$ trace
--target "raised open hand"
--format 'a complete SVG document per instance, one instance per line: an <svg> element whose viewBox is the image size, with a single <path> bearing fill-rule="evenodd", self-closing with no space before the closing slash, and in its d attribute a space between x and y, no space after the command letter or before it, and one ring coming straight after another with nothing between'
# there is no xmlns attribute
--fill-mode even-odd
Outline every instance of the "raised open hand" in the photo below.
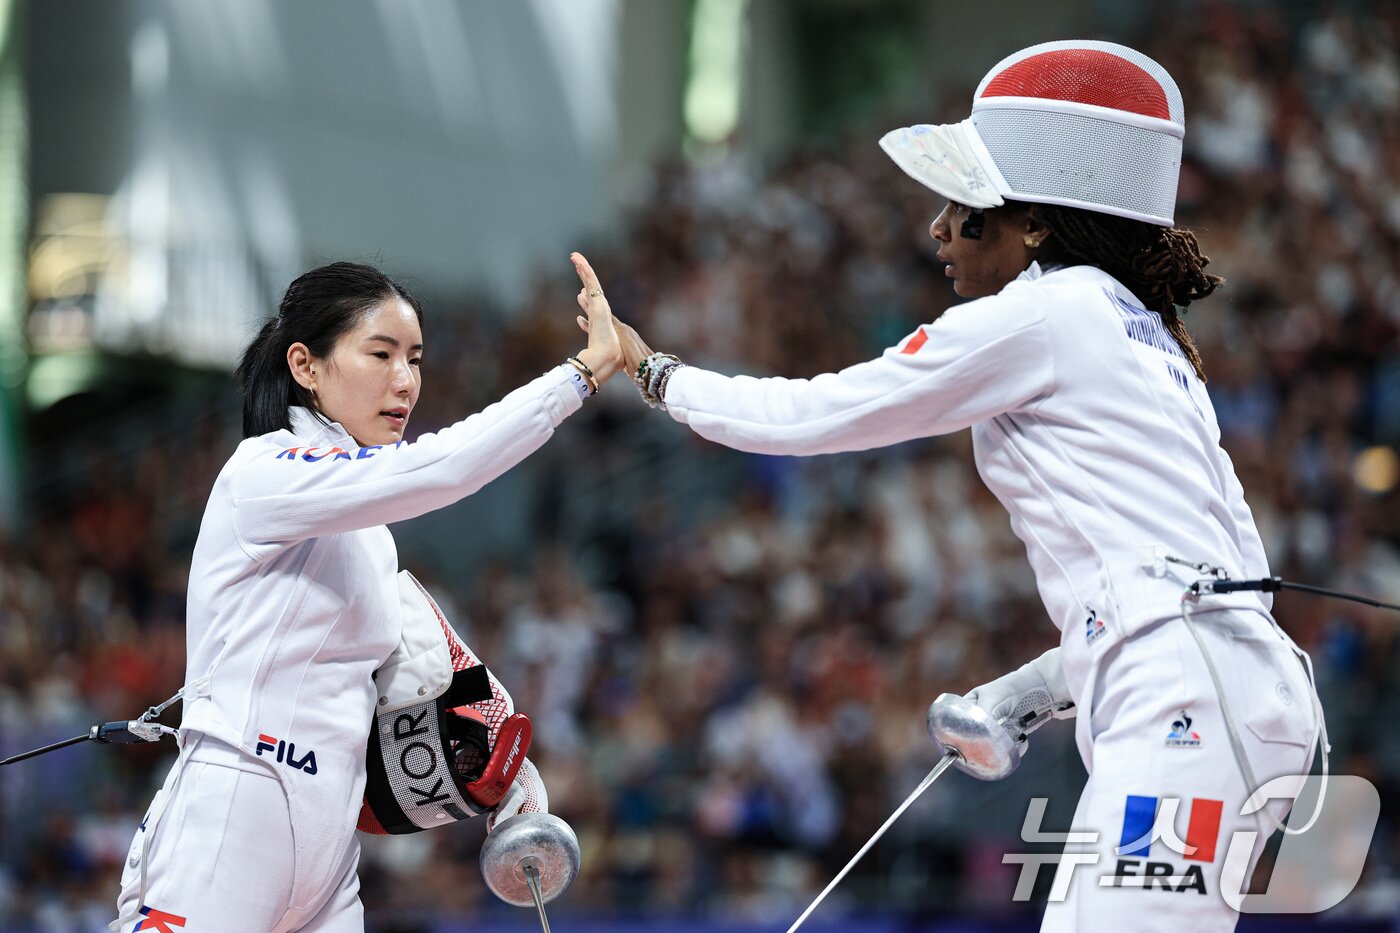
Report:
<svg viewBox="0 0 1400 933"><path fill-rule="evenodd" d="M629 378L634 376L641 361L654 353L633 327L609 316L619 341L623 358L623 365ZM588 293L590 288L598 288L596 275L582 254L574 253L573 258L581 278L584 282L584 287L579 294L578 301L581 307L588 310L590 300L603 300L601 294L596 298L590 299ZM581 316L577 319L581 328L586 332L590 332L591 321Z"/></svg>
<svg viewBox="0 0 1400 933"><path fill-rule="evenodd" d="M584 313L576 318L580 326L589 336L588 347L578 354L578 359L590 368L599 384L603 383L622 367L624 359L618 335L609 305L592 268L580 253L571 253L571 259L583 284L577 300Z"/></svg>

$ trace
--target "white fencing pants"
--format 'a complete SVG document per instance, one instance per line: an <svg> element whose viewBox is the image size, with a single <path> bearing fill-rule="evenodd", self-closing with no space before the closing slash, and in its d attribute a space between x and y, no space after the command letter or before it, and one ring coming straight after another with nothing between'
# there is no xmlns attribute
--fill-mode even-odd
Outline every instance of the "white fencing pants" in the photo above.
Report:
<svg viewBox="0 0 1400 933"><path fill-rule="evenodd" d="M136 915L121 926L122 933L182 933L226 933L309 931L320 933L362 933L364 925L356 868L360 848L352 826L344 829L350 837L334 881L308 900L298 888L297 861L287 797L279 781L229 746L204 736L197 741L182 762L176 762L136 834L124 865L118 908L120 916ZM146 886L142 897L140 862L146 860ZM310 903L309 908L291 909L293 902Z"/></svg>
<svg viewBox="0 0 1400 933"><path fill-rule="evenodd" d="M1069 843L1065 854L1094 864L1060 864L1060 872L1074 870L1065 899L1047 905L1041 933L1089 933L1130 930L1134 933L1231 933L1239 916L1220 896L1220 872L1235 832L1255 832L1251 872L1274 828L1261 813L1239 815L1248 794L1232 749L1217 695L1201 651L1181 618L1157 623L1112 648L1101 661L1078 719L1089 774L1072 829L1098 832L1096 843ZM1283 774L1307 774L1312 762L1315 721L1311 686L1297 656L1262 614L1228 610L1195 613L1196 626L1221 678L1229 707L1255 778L1262 784ZM1274 801L1268 808L1282 820L1290 801Z"/></svg>

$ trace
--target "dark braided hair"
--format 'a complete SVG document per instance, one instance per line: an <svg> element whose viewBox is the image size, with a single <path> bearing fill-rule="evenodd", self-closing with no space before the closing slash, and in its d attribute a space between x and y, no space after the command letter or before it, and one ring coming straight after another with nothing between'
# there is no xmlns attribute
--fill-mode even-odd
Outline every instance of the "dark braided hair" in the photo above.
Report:
<svg viewBox="0 0 1400 933"><path fill-rule="evenodd" d="M1191 302L1207 297L1225 281L1222 277L1204 271L1210 259L1202 255L1193 232L1066 206L1037 204L1026 207L1050 232L1037 257L1041 262L1096 266L1119 281L1160 317L1202 381L1206 379L1202 359L1180 316Z"/></svg>

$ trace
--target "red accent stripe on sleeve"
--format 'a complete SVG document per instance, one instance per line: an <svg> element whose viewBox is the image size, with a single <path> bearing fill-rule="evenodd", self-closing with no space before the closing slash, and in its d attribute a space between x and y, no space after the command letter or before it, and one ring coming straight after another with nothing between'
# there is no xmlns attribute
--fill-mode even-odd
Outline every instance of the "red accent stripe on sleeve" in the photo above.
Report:
<svg viewBox="0 0 1400 933"><path fill-rule="evenodd" d="M1188 849L1195 849L1189 854L1184 856L1186 860L1206 862L1214 861L1223 805L1222 801L1197 798L1192 801L1191 812L1185 842Z"/></svg>
<svg viewBox="0 0 1400 933"><path fill-rule="evenodd" d="M900 352L903 354L915 354L927 342L928 338L927 334L921 326L909 339Z"/></svg>

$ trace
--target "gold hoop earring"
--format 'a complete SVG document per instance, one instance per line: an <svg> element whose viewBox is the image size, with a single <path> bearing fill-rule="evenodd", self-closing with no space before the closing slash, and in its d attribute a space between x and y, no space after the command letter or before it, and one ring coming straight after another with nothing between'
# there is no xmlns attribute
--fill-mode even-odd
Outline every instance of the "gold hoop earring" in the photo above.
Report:
<svg viewBox="0 0 1400 933"><path fill-rule="evenodd" d="M1025 235L1022 240L1026 246L1032 248L1038 248L1042 242L1042 238Z"/></svg>

